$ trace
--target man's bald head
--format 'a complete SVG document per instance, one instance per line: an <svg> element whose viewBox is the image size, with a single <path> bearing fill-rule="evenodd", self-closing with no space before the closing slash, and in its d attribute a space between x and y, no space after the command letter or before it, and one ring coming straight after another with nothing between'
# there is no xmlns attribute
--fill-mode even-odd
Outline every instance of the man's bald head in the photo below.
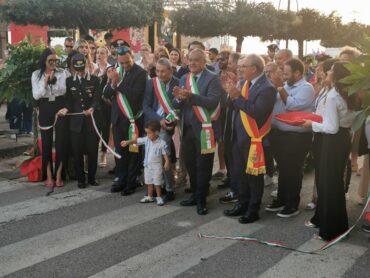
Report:
<svg viewBox="0 0 370 278"><path fill-rule="evenodd" d="M189 55L189 68L192 73L197 74L201 72L205 69L206 65L206 56L205 52L201 49L197 49L197 48L193 50L192 50Z"/></svg>
<svg viewBox="0 0 370 278"><path fill-rule="evenodd" d="M284 63L289 60L293 58L293 54L291 50L289 49L280 49L275 55L275 60L279 67L282 68L284 67Z"/></svg>

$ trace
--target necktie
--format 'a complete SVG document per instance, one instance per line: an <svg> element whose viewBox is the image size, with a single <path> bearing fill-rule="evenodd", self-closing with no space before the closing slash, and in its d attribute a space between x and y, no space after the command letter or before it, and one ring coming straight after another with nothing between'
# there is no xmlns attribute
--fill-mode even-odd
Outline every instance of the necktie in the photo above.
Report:
<svg viewBox="0 0 370 278"><path fill-rule="evenodd" d="M197 82L198 76L194 76L194 79L197 84Z"/></svg>

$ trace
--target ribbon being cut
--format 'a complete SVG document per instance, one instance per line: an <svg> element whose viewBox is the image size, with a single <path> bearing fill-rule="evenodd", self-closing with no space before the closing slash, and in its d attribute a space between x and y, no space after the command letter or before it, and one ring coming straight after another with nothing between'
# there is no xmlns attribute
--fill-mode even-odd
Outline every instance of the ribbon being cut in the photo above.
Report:
<svg viewBox="0 0 370 278"><path fill-rule="evenodd" d="M309 112L289 112L281 114L275 116L275 119L287 124L294 126L298 126L303 124L306 120L310 120L314 122L322 123L323 122L323 118L319 115Z"/></svg>

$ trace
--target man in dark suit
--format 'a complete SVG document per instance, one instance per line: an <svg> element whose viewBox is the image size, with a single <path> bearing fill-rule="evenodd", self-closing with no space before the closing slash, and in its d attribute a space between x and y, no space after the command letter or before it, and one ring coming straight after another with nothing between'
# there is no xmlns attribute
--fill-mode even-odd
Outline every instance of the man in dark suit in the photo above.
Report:
<svg viewBox="0 0 370 278"><path fill-rule="evenodd" d="M248 164L254 161L258 156L249 157L250 148L252 139L246 128L245 122L241 118L245 119L241 112L242 111L256 123L261 135L263 127L269 130L271 123L271 115L274 105L276 97L276 89L266 77L263 72L264 66L264 61L260 56L252 54L240 61L239 66L244 76L247 81L245 85L248 89L248 98L242 95L242 91L234 85L233 81L226 81L222 84L232 100L236 112L234 121L233 152L234 165L238 168L239 190L238 201L232 209L223 211L226 216L240 216L239 223L251 223L259 219L259 212L264 186L264 174L265 170L260 170L258 165L255 173L246 170ZM268 136L264 136L262 140L265 162L267 156L271 155L269 148ZM269 166L264 163L263 168Z"/></svg>
<svg viewBox="0 0 370 278"><path fill-rule="evenodd" d="M93 186L97 186L98 184L95 178L97 167L98 148L99 138L94 128L91 117L94 112L94 120L99 119L97 114L101 107L101 89L99 79L95 76L90 75L85 69L86 61L85 57L81 54L75 54L72 58L72 64L77 74L66 79L67 94L67 105L68 113L84 113L84 115L75 115L70 117L69 123L71 134L71 144L74 156L75 166L79 188L86 188L83 155L85 150L88 157L88 183Z"/></svg>
<svg viewBox="0 0 370 278"><path fill-rule="evenodd" d="M211 134L214 131L213 148L204 149L205 144L208 147L213 145L200 143L205 143L201 137L201 133L205 134L205 125L199 120L199 112L203 113L205 111L210 114L218 107L220 101L222 89L220 82L219 77L206 69L206 59L205 52L200 49L194 49L189 55L189 65L190 73L182 77L180 81L179 86L174 89L174 94L175 98L173 102L175 108L181 108L182 128L183 132L181 145L184 149L186 167L189 174L192 192L192 196L187 200L182 201L180 204L184 206L192 206L197 205L197 214L202 215L207 214L206 203L206 198L212 173L214 153L214 140L219 137L221 132L219 120L208 121ZM194 93L196 87L200 92ZM189 87L189 81L192 85L191 90Z"/></svg>
<svg viewBox="0 0 370 278"><path fill-rule="evenodd" d="M141 164L139 152L130 152L129 148L121 148L120 141L129 139L129 130L134 118L134 123L139 131L139 136L141 135L143 127L143 121L140 115L142 111L142 105L144 97L147 78L147 73L139 66L135 64L132 52L128 47L124 46L117 49L118 59L118 65L122 66L116 70L108 70L107 74L110 81L105 87L103 91L105 97L112 100L112 109L111 118L115 149L123 158L116 161L116 176L119 179L112 184L111 192L121 192L122 195L128 195L133 193L136 188L136 180ZM133 117L131 123L126 112L123 108L121 101L125 97L132 111Z"/></svg>
<svg viewBox="0 0 370 278"><path fill-rule="evenodd" d="M147 81L143 105L144 119L145 122L152 120L156 120L160 122L161 127L160 138L166 142L168 148L172 163L176 163L176 155L172 138L174 131L177 116L175 110L174 112L172 104L173 96L173 90L175 86L178 86L179 80L173 76L173 73L170 61L165 58L160 58L156 64L156 77ZM166 194L163 201L167 202L175 199L175 184L173 172L173 169L165 172L165 176ZM168 98L162 94L160 93L166 94ZM176 114L171 116L172 113Z"/></svg>

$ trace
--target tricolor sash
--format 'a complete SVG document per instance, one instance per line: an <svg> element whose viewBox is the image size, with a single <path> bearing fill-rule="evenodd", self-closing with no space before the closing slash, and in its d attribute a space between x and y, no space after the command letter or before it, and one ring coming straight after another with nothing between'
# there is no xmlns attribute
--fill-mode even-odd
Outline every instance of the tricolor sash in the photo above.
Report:
<svg viewBox="0 0 370 278"><path fill-rule="evenodd" d="M178 117L167 94L165 84L162 82L157 78L153 78L153 84L156 95L159 102L166 114L166 118L165 119L170 122L174 121L179 118Z"/></svg>
<svg viewBox="0 0 370 278"><path fill-rule="evenodd" d="M215 153L215 144L214 131L212 125L212 121L217 120L220 114L220 106L218 105L216 109L210 113L206 108L199 106L193 105L194 113L195 111L196 116L202 125L201 136L200 135L201 141L201 154ZM191 91L195 95L200 95L198 87L193 74L189 73L187 76L187 89Z"/></svg>
<svg viewBox="0 0 370 278"><path fill-rule="evenodd" d="M270 115L267 120L259 130L255 120L244 112L245 111L240 110L240 114L242 122L246 132L251 139L251 141L246 169L246 173L257 176L257 175L266 173L266 169L264 153L262 142L263 137L267 135L271 129L272 113ZM242 89L241 95L247 100L249 96L249 81L246 81Z"/></svg>
<svg viewBox="0 0 370 278"><path fill-rule="evenodd" d="M123 114L128 118L130 122L129 131L129 140L132 140L139 137L139 134L138 129L135 123L135 118L131 107L126 97L126 96L119 92L117 92L116 97L117 102L120 109ZM138 153L139 149L137 144L130 144L129 147L129 151L132 152Z"/></svg>

